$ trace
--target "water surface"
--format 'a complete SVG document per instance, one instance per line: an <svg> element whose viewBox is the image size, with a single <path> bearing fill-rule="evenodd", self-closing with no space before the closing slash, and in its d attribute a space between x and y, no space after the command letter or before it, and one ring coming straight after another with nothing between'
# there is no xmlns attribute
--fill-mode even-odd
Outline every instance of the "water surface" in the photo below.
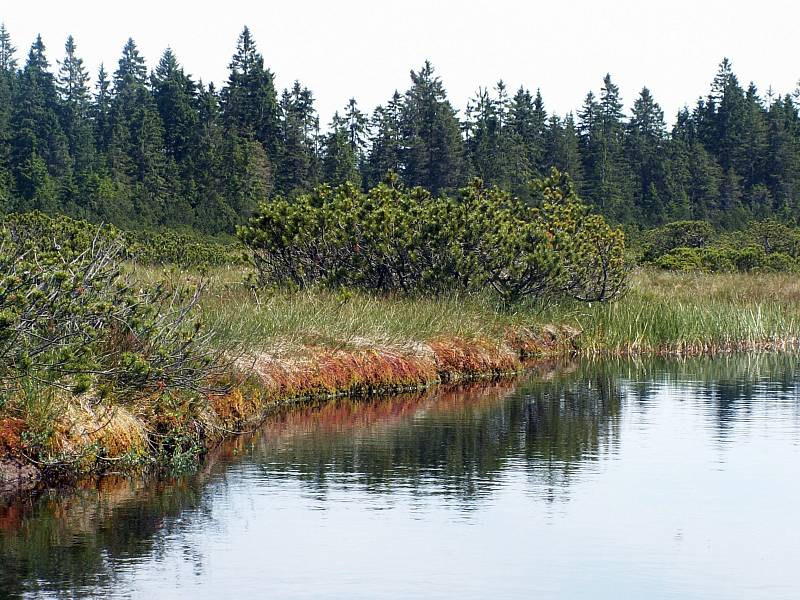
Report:
<svg viewBox="0 0 800 600"><path fill-rule="evenodd" d="M344 400L280 414L254 435L238 439L213 454L198 474L165 481L129 481L118 477L87 483L73 493L46 491L0 503L0 597L225 598L653 598L800 599L800 399L800 364L796 357L767 355L712 360L588 363L535 372L522 380L371 401Z"/></svg>

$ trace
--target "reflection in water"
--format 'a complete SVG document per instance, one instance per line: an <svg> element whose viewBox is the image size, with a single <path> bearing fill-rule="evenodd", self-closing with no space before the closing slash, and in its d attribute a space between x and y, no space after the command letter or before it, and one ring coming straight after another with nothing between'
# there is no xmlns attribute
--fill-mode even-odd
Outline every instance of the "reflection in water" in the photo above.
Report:
<svg viewBox="0 0 800 600"><path fill-rule="evenodd" d="M225 591L242 573L219 572L222 559L206 544L221 539L228 555L235 554L241 541L231 533L243 519L254 528L243 505L257 506L261 520L274 519L262 536L289 536L272 515L291 511L306 522L316 519L309 510L339 510L343 538L351 528L370 530L371 519L362 509L394 509L401 525L411 519L441 523L442 515L458 515L462 523L448 535L461 535L465 527L480 527L472 545L489 544L496 531L482 527L502 505L504 518L514 518L543 539L548 535L540 516L552 506L567 532L551 542L549 577L555 578L569 563L581 561L580 549L571 547L560 562L556 548L565 536L591 548L587 525L616 518L602 502L605 493L676 498L684 490L706 485L706 498L717 497L722 485L750 486L759 467L732 456L722 466L748 465L748 480L714 483L680 479L706 445L744 447L756 439L784 440L786 456L775 455L775 460L795 460L800 442L797 360L794 356L761 355L721 359L632 362L587 362L536 372L522 382L506 382L367 401L344 400L294 409L275 416L257 434L237 439L213 452L199 474L165 481L138 481L109 477L70 491L43 491L0 502L0 597L48 595L92 596L101 591L159 597L158 579L135 582L158 565L178 565L213 598L212 588ZM336 594L333 587L307 580L297 590L278 576L275 596ZM641 472L633 469L645 459L664 472L656 483L664 489L644 489ZM722 514L720 506L701 502L697 505L707 523ZM664 561L667 548L657 547L653 556L625 555L624 560ZM489 589L503 589L490 578L492 564L484 558L472 570L486 570ZM179 586L170 596L197 597L198 589ZM417 539L417 544L438 544L435 525L430 527L430 539ZM288 563L300 570L315 551L311 543L301 563ZM388 598L410 595L380 588ZM377 597L378 589L362 589L363 597ZM516 557L534 549L525 544L516 550ZM508 594L515 595L510 578L504 578ZM239 564L248 563L243 541ZM423 595L435 596L431 581ZM375 567L377 581L388 575ZM625 541L640 534L627 530ZM528 579L526 591L538 588ZM670 535L683 540L683 530ZM545 509L531 514L531 505Z"/></svg>

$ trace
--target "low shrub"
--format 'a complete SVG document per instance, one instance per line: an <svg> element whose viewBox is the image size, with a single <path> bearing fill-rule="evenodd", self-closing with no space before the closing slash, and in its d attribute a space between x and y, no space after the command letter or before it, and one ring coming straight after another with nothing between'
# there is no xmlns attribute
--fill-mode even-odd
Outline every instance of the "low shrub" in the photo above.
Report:
<svg viewBox="0 0 800 600"><path fill-rule="evenodd" d="M678 248L657 258L654 263L658 267L665 270L684 272L694 272L704 270L704 254L701 249L695 248Z"/></svg>
<svg viewBox="0 0 800 600"><path fill-rule="evenodd" d="M242 264L246 262L245 248L236 242L228 243L204 239L196 235L172 231L162 231L160 232L126 232L124 236L126 243L126 256L135 262L145 265L163 265L170 264L185 268L198 267L207 267Z"/></svg>
<svg viewBox="0 0 800 600"><path fill-rule="evenodd" d="M81 251L99 243L110 243L120 246L119 258L145 265L174 265L184 268L243 264L247 260L245 248L235 240L224 241L213 238L206 238L197 234L167 230L161 231L121 231L112 226L103 226L60 215L52 216L39 212L9 214L2 218L2 226L17 242L37 246L40 250L48 247Z"/></svg>
<svg viewBox="0 0 800 600"><path fill-rule="evenodd" d="M642 249L642 262L655 262L661 257L680 248L705 248L715 236L715 231L711 224L705 221L693 220L673 222L649 231L643 236Z"/></svg>
<svg viewBox="0 0 800 600"><path fill-rule="evenodd" d="M625 281L624 236L580 202L568 177L556 171L535 185L535 205L529 205L495 188L486 188L477 180L454 197L435 197L421 188L408 189L391 180L365 193L350 184L339 187L320 186L310 193L291 199L278 197L260 206L246 227L239 228L239 237L250 250L262 283L284 287L306 288L316 285L331 287L353 287L375 292L426 293L470 293L490 288L506 301L564 295L585 301L605 301L620 295Z"/></svg>
<svg viewBox="0 0 800 600"><path fill-rule="evenodd" d="M775 252L770 254L766 255L765 262L763 266L763 270L771 272L785 272L792 273L797 272L800 267L796 258L785 253L779 252Z"/></svg>
<svg viewBox="0 0 800 600"><path fill-rule="evenodd" d="M218 358L207 343L208 337L192 311L201 290L183 291L161 287L142 289L123 278L119 268L124 249L117 232L59 219L52 220L36 215L12 219L0 228L0 405L3 411L22 418L26 424L41 422L42 426L28 430L28 451L45 453L54 423L72 396L88 398L92 403L147 404L165 396L182 398L184 403L200 395L216 368Z"/></svg>

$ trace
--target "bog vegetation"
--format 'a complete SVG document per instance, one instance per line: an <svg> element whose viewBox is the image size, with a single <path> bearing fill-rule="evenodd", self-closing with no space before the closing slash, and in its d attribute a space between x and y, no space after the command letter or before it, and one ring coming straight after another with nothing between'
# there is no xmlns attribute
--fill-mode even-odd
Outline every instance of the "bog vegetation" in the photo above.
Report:
<svg viewBox="0 0 800 600"><path fill-rule="evenodd" d="M316 285L361 289L377 293L432 294L469 294L491 289L505 302L565 296L585 301L606 301L617 297L623 290L626 272L623 234L595 215L579 200L568 177L554 170L549 178L537 182L533 206L495 188L487 189L478 181L460 191L458 197L436 196L421 188L408 189L394 179L365 193L348 183L336 189L326 186L293 199L277 198L260 206L247 227L240 229L240 238L251 250L262 283L305 288Z"/></svg>
<svg viewBox="0 0 800 600"><path fill-rule="evenodd" d="M8 444L18 453L23 447L32 461L44 461L56 453L64 460L64 440L70 433L58 430L70 410L106 412L107 418L94 433L107 427L118 414L114 406L152 414L150 448L130 447L141 455L149 453L180 456L192 441L176 426L177 406L200 402L221 363L192 309L202 292L198 287L192 295L163 286L141 287L120 272L126 254L123 237L116 231L65 218L51 219L40 214L14 216L5 220L0 228L0 438L0 451ZM107 449L99 446L92 451L92 460L102 460ZM86 459L87 447L70 459L77 461Z"/></svg>
<svg viewBox="0 0 800 600"><path fill-rule="evenodd" d="M645 87L626 117L619 90L606 75L599 96L589 92L577 116L548 114L539 92L481 89L460 118L430 62L411 72L411 87L366 115L353 98L322 132L310 90L298 82L280 95L247 27L238 40L228 79L219 90L187 76L173 51L166 50L152 73L130 39L112 76L102 67L93 87L71 36L54 73L40 37L20 62L8 32L0 24L0 457L13 451L40 465L134 463L157 458L179 467L193 460L213 434L239 427L262 407L255 395L230 394L231 366L245 355L264 368L275 395L331 393L434 381L438 373L505 372L518 366L520 351L537 350L569 331L564 349L595 353L692 352L796 346L800 295L792 275L800 270L800 114L797 94L761 96L754 85L743 88L725 59L706 98L680 112L669 131L662 110Z"/></svg>

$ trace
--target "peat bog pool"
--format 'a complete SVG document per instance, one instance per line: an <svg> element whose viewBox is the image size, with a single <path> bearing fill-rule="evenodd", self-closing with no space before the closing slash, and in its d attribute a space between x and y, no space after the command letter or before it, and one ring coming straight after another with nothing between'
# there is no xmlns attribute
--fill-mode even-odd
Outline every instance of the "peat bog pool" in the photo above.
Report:
<svg viewBox="0 0 800 600"><path fill-rule="evenodd" d="M790 355L754 355L713 359L586 362L533 373L519 380L366 401L345 400L281 413L252 435L238 438L214 452L200 471L184 478L148 482L109 477L68 492L47 491L0 501L0 597L239 598L652 598L797 599L800 590L800 358Z"/></svg>

